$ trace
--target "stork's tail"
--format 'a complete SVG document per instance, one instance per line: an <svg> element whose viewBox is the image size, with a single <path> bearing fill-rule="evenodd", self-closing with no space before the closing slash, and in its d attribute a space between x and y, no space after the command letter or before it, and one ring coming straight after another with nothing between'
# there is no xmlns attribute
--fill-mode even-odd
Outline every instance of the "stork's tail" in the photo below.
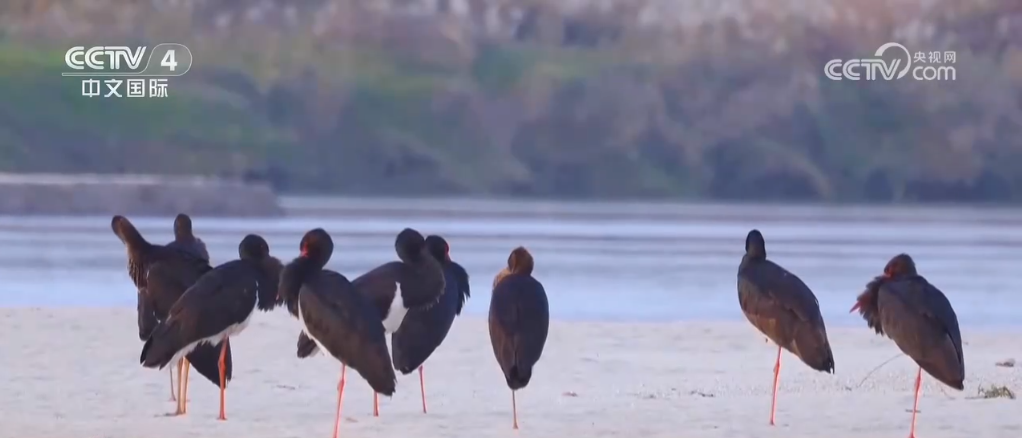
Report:
<svg viewBox="0 0 1022 438"><path fill-rule="evenodd" d="M819 325L801 327L796 331L794 341L791 350L807 365L813 369L818 371L831 373L835 373L835 362L832 350L829 344L825 328L822 324L822 319Z"/></svg>
<svg viewBox="0 0 1022 438"><path fill-rule="evenodd" d="M531 379L532 371L532 366L525 367L517 365L514 365L505 376L508 387L512 390L518 390L526 387Z"/></svg>
<svg viewBox="0 0 1022 438"><path fill-rule="evenodd" d="M300 333L297 343L297 357L303 359L314 355L318 350L318 346L304 331Z"/></svg>
<svg viewBox="0 0 1022 438"><path fill-rule="evenodd" d="M173 359L176 354L187 346L180 329L172 322L166 321L158 324L144 344L140 357L140 363L147 368L157 368L161 369L168 365Z"/></svg>
<svg viewBox="0 0 1022 438"><path fill-rule="evenodd" d="M232 378L233 364L231 347L228 339L219 344L213 345L206 343L201 343L185 357L195 370L201 375L215 385L219 387L219 359L221 354L223 343L227 343L227 347L225 361L225 378L228 383Z"/></svg>

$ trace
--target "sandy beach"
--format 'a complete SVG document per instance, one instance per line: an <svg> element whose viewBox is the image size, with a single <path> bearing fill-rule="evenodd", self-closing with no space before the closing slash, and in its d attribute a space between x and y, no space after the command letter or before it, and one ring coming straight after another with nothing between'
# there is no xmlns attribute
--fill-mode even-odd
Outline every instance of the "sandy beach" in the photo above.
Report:
<svg viewBox="0 0 1022 438"><path fill-rule="evenodd" d="M776 428L767 425L775 348L745 322L621 323L552 321L546 350L529 387L518 394L521 431L511 430L511 399L489 345L485 318L459 318L446 341L425 366L430 414L421 414L417 375L400 376L396 396L381 399L381 418L372 418L372 392L356 374L348 373L342 437L567 437L571 434L590 437L898 437L908 435L915 364L904 355L879 369L862 386L856 387L870 370L899 353L894 344L863 327L829 329L836 360L836 376L815 372L785 352ZM159 437L243 437L247 438L328 437L332 429L340 364L326 355L299 361L294 352L299 325L282 311L256 315L247 331L232 339L235 371L227 396L228 422L217 422L217 388L193 372L188 416L166 417L175 407L169 400L168 372L144 369L137 363L140 350L134 309L0 309L0 372L5 377L0 397L3 418L0 437L34 438ZM1022 393L1022 367L997 367L994 363L1011 357L1022 359L1022 331L971 330L965 326L966 391L945 389L926 375L918 431L920 438L964 437L1018 437L1022 432L1022 401L1005 399L974 399L978 386L1003 385Z"/></svg>

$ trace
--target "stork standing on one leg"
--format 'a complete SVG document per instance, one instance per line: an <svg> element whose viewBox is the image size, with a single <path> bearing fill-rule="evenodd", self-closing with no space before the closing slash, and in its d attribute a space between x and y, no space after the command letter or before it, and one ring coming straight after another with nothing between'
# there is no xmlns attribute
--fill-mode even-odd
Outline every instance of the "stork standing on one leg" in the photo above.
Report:
<svg viewBox="0 0 1022 438"><path fill-rule="evenodd" d="M346 371L349 366L365 378L375 392L390 396L396 391L396 378L387 349L385 334L378 310L341 274L324 268L333 253L334 245L328 233L322 229L313 229L305 234L300 243L300 255L286 266L281 274L279 292L289 312L299 320L303 329L298 340L298 358L305 358L321 350L342 363L341 377L338 386L337 408L332 437L338 438L344 389L346 382Z"/></svg>
<svg viewBox="0 0 1022 438"><path fill-rule="evenodd" d="M111 222L111 228L125 246L128 256L128 274L137 288L138 310L138 327L140 340L146 341L158 323L166 319L171 308L184 293L190 287L204 274L213 269L209 264L204 245L191 235L190 218L180 214L175 222L175 240L167 245L160 245L149 243L126 217L114 216ZM172 399L177 401L176 415L186 414L187 403L188 377L191 364L202 375L215 384L220 384L218 363L221 349L226 347L226 382L231 381L233 364L230 343L224 345L201 345L177 362L178 386L175 392L173 377L174 371L170 370Z"/></svg>
<svg viewBox="0 0 1022 438"><path fill-rule="evenodd" d="M774 369L773 392L769 424L774 425L775 421L782 351L786 349L814 370L834 373L835 363L826 332L826 328L815 295L798 277L771 261L767 260L764 238L758 230L751 230L747 236L745 247L746 251L739 266L738 277L738 294L740 306L748 320L778 346L776 362Z"/></svg>
<svg viewBox="0 0 1022 438"><path fill-rule="evenodd" d="M227 342L230 337L241 333L247 326L256 309L271 311L278 303L277 287L282 266L277 259L269 255L269 246L263 238L255 235L247 235L239 246L240 259L223 264L203 275L172 307L167 318L156 327L144 346L139 361L147 368L162 368L192 352L198 345L223 343L219 359L220 397L220 420L226 420L225 399Z"/></svg>
<svg viewBox="0 0 1022 438"><path fill-rule="evenodd" d="M963 391L965 373L961 334L956 314L946 296L917 272L915 263L908 254L899 254L890 260L885 267L883 275L877 277L868 284L865 292L859 295L850 312L858 310L870 328L880 335L885 335L894 341L899 348L919 365L915 385L915 396L909 438L914 438L919 401L921 393L922 370L951 388Z"/></svg>
<svg viewBox="0 0 1022 438"><path fill-rule="evenodd" d="M516 391L525 388L531 380L533 369L542 355L549 328L549 307L546 293L542 284L532 276L534 264L532 255L523 247L518 247L512 251L508 259L507 267L498 273L494 280L489 312L488 325L492 348L509 388L512 392L513 428L518 430Z"/></svg>
<svg viewBox="0 0 1022 438"><path fill-rule="evenodd" d="M387 333L394 333L398 331L407 313L413 309L424 310L437 303L444 291L445 285L444 272L439 262L429 253L423 236L415 230L406 228L396 236L395 247L399 260L386 263L373 269L352 281L352 285L379 311L379 316ZM374 416L379 416L379 394L374 394Z"/></svg>
<svg viewBox="0 0 1022 438"><path fill-rule="evenodd" d="M419 373L421 400L423 413L427 413L423 364L443 341L450 330L456 316L460 315L465 302L470 295L469 277L464 268L450 259L450 248L446 240L436 235L430 235L425 240L427 250L440 263L444 273L445 288L438 304L422 310L416 309L409 310L398 330L392 334L391 343L392 357L395 369L406 375L417 369Z"/></svg>

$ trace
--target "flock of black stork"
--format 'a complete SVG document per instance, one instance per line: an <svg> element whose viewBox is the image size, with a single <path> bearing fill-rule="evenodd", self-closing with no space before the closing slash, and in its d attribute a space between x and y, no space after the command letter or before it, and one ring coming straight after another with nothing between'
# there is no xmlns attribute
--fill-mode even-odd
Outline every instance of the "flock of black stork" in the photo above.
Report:
<svg viewBox="0 0 1022 438"><path fill-rule="evenodd" d="M378 395L392 396L397 388L395 370L407 375L418 369L423 413L426 409L423 364L443 341L470 294L467 272L450 258L448 243L441 236L424 236L409 227L398 233L395 244L398 261L388 262L351 281L338 272L324 269L335 249L330 234L319 228L307 232L299 242L300 255L285 266L270 254L267 242L257 235L245 235L239 246L239 259L212 268L204 243L193 235L190 217L181 213L174 222L175 240L165 245L151 244L124 216L114 216L111 228L127 248L129 275L138 289L138 336L145 342L140 359L144 367L161 369L173 363L177 369L177 392L171 370L171 398L177 401L176 415L185 414L189 366L220 387L220 420L226 420L224 392L233 374L229 338L242 332L257 309L267 312L281 305L301 323L296 355L302 359L323 351L342 363L334 431L337 437L347 369L350 365L374 390L374 415L379 416ZM944 294L919 274L911 257L900 253L887 263L882 274L871 280L850 311L858 311L871 329L888 337L918 364L910 437L914 437L923 370L949 387L963 390L964 366L961 336L956 314ZM816 296L798 277L766 258L765 240L758 230L749 231L737 278L739 304L750 322L778 346L769 423L774 426L782 350L788 350L813 369L833 374L835 363ZM513 428L518 428L515 392L528 384L545 345L549 324L549 306L543 285L532 276L533 258L523 246L512 250L506 266L494 278L489 313L489 333L495 357L512 392ZM384 335L391 333L390 353Z"/></svg>
<svg viewBox="0 0 1022 438"><path fill-rule="evenodd" d="M917 272L914 261L908 254L898 254L886 264L882 275L875 277L858 297L850 312L858 310L870 328L894 341L901 351L913 359L920 366L915 383L915 397L909 438L914 438L923 370L941 382L958 390L964 389L964 364L961 336L957 317L946 296ZM835 364L818 301L812 291L795 275L767 259L764 238L758 230L752 230L747 235L744 255L738 271L738 296L743 312L751 323L779 347L774 370L773 394L769 422L774 426L782 349L788 350L814 370L833 373Z"/></svg>
<svg viewBox="0 0 1022 438"><path fill-rule="evenodd" d="M175 240L165 245L149 243L125 216L114 216L110 227L127 248L129 274L137 289L139 338L145 342L139 360L144 367L161 369L173 363L177 368L177 391L171 369L171 398L178 403L175 415L186 414L188 375L191 365L220 388L220 420L226 420L225 389L233 374L229 339L243 332L256 310L269 311L282 305L303 327L297 341L297 356L304 359L322 351L342 362L334 436L338 434L347 367L352 367L374 390L374 416L379 416L378 394L392 396L396 389L396 370L406 374L419 370L423 412L427 412L422 365L445 338L470 294L468 273L450 258L448 243L438 235L424 236L412 229L403 229L394 242L398 260L384 264L351 281L341 274L324 268L335 250L330 234L319 228L308 231L299 242L300 255L285 266L271 254L268 244L260 235L246 235L239 245L239 259L211 267L205 244L193 235L190 217L180 213L174 222ZM514 391L526 387L545 346L549 322L548 300L542 284L532 277L533 258L524 247L512 250L507 265L495 278L490 308L489 330L493 351L512 392L514 427L518 428ZM390 333L392 349L389 353L385 334Z"/></svg>

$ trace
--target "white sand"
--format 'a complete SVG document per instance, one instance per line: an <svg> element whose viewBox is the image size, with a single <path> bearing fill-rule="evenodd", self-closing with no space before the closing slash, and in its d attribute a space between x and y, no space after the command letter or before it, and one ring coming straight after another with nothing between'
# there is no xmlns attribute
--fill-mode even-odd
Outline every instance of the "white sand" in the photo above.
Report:
<svg viewBox="0 0 1022 438"><path fill-rule="evenodd" d="M381 418L372 418L371 390L356 374L350 373L341 436L411 438L448 437L642 437L907 437L916 366L904 356L886 365L859 389L850 390L874 367L898 353L895 345L862 327L830 330L837 362L837 376L812 371L785 352L777 427L767 427L774 349L746 323L641 324L553 322L546 351L529 387L519 393L521 431L512 432L510 395L492 355L484 319L468 317L458 320L446 342L426 365L430 414L421 414L416 374L400 377L397 395L381 399ZM129 309L0 309L0 376L4 377L0 400L0 437L25 438L163 437L184 438L215 437L245 438L330 437L340 365L330 357L297 360L294 353L298 324L283 311L257 315L247 331L232 340L235 365L233 384L228 393L228 422L217 422L217 388L193 371L188 416L163 417L175 407L169 400L168 372L140 368L134 311ZM919 437L1022 437L1022 401L972 399L979 385L999 384L1022 393L1022 368L994 367L994 363L1011 356L1022 360L1022 336L1017 332L966 331L967 391L944 389L927 376L920 411Z"/></svg>

